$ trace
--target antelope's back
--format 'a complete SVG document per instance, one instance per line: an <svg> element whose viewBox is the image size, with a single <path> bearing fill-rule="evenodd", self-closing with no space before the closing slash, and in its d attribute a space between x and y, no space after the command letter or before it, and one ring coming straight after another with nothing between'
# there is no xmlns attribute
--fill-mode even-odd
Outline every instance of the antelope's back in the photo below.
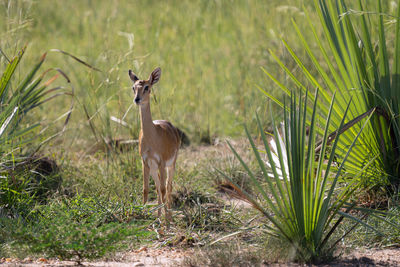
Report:
<svg viewBox="0 0 400 267"><path fill-rule="evenodd" d="M153 122L159 134L164 141L167 145L168 146L171 153L167 153L170 154L175 154L179 148L180 146L181 141L180 132L178 128L172 125L173 124L168 121L164 120L155 120Z"/></svg>

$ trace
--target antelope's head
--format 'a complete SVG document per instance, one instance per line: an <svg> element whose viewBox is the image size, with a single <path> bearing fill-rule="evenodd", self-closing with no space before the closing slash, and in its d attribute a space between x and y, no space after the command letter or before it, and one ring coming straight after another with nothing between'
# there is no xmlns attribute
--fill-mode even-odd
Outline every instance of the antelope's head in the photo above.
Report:
<svg viewBox="0 0 400 267"><path fill-rule="evenodd" d="M132 88L135 95L135 99L134 97L135 104L140 105L148 104L149 103L150 93L153 85L158 82L161 76L161 70L158 66L150 75L148 79L149 80L141 80L131 71L133 70L129 70L129 74L130 78L133 82L134 83Z"/></svg>

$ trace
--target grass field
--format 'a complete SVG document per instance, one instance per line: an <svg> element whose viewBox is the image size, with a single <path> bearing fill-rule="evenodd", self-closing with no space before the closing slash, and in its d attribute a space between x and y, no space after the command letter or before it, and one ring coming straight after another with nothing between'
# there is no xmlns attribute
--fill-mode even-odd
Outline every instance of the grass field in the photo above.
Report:
<svg viewBox="0 0 400 267"><path fill-rule="evenodd" d="M233 205L220 191L226 180L217 169L221 170L255 197L260 197L251 186L249 176L228 148L224 139L229 139L257 177L263 177L244 137L243 123L248 126L252 135L258 135L255 113L259 114L263 128L271 130L271 116L279 121L283 115L282 109L270 101L257 87L262 88L279 99L283 99L283 92L265 75L264 68L285 86L293 85L288 76L279 66L270 51L295 75L302 72L283 44L282 39L289 43L307 67L313 65L300 43L292 22L296 21L305 38L309 39L314 34L308 30L305 9L313 22L319 20L311 0L239 0L186 1L106 0L102 1L82 0L57 1L49 0L0 0L0 74L4 71L8 62L27 44L27 49L11 85L13 90L43 54L48 53L42 71L51 68L58 68L70 78L70 84L60 75L54 86L62 86L71 95L63 95L37 108L24 119L24 126L40 121L44 134L30 146L18 151L25 155L36 150L41 142L62 129L67 112L73 103L73 111L65 131L40 147L38 154L47 156L55 160L59 168L47 178L37 178L37 174L29 170L17 177L18 194L12 200L19 209L0 208L0 257L39 257L81 260L110 256L114 251L130 251L141 246L205 247L201 252L212 266L219 261L228 265L240 262L251 265L266 260L293 259L289 251L282 251L280 241L265 237L266 227L259 215L252 209ZM153 119L167 119L184 131L192 142L191 146L183 149L178 159L174 187L174 222L171 231L160 235L162 227L151 207L142 206L141 160L136 147L130 147L122 153L105 149L104 140L137 139L140 128L138 108L133 103L133 95L127 70L132 69L141 79L145 79L157 65L162 69L161 81L154 87L151 104ZM399 244L399 235L389 227L382 226L383 237L366 228L356 231L342 248ZM384 2L384 11L393 13L396 5L393 1ZM192 257L186 261L189 266L207 264ZM390 220L397 222L398 208L392 206ZM89 67L54 49L62 50L87 63ZM322 59L316 43L311 43L311 48ZM322 34L322 27L315 23L316 35ZM58 72L53 69L44 76L48 79ZM369 223L377 225L381 223L370 217ZM221 239L230 233L236 233L232 238ZM154 189L150 197L153 202L156 197ZM353 224L347 223L343 229L350 229ZM207 246L220 238L213 247ZM242 251L250 251L249 255L243 255ZM42 195L35 194L38 187Z"/></svg>
<svg viewBox="0 0 400 267"><path fill-rule="evenodd" d="M83 104L87 108L94 123L104 135L135 136L138 131L138 113L135 107L131 108L132 100L131 83L127 74L127 69L132 69L142 78L146 78L157 65L163 69L161 82L154 91L157 102L153 102L153 118L167 118L189 133L192 139L197 141L214 136L241 136L243 122L254 124L254 113L257 109L267 122L271 120L266 99L257 91L256 84L270 91L276 90L261 69L263 67L273 71L275 75L282 77L267 50L272 49L284 60L289 59L279 39L283 37L290 42L296 35L291 30L291 19L302 18L302 1L202 1L165 1L161 2L137 1L67 1L2 1L1 9L2 19L0 23L2 31L1 48L11 58L24 44L28 43L28 51L23 64L28 65L42 54L53 49L60 49L74 55L102 71L98 72L86 68L66 56L50 52L46 66L59 67L70 76L75 89L76 105L70 130L75 138L78 129L84 139L89 142L94 139L83 119ZM63 99L60 105L48 106L45 111L58 114L69 106L69 99ZM109 116L123 118L132 127L131 131L109 120Z"/></svg>

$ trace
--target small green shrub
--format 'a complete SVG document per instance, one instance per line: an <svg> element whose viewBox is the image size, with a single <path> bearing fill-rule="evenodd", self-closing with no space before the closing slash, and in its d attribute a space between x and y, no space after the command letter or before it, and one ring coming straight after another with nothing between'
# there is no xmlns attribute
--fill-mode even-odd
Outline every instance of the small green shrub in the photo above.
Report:
<svg viewBox="0 0 400 267"><path fill-rule="evenodd" d="M79 264L84 259L93 259L101 257L108 253L125 247L133 241L140 242L142 238L147 237L150 233L144 230L147 216L143 210L137 207L133 210L138 218L142 215L140 219L135 219L135 215L126 213L126 219L129 215L129 223L122 223L120 217L117 213L113 211L118 204L110 204L107 206L103 203L92 198L85 198L78 196L70 200L65 199L60 201L55 201L45 206L37 207L32 213L27 224L19 221L20 226L15 228L11 238L12 247L16 250L26 249L29 253L33 253L49 257L56 257L64 260L67 259L76 260ZM130 239L130 242L124 242Z"/></svg>

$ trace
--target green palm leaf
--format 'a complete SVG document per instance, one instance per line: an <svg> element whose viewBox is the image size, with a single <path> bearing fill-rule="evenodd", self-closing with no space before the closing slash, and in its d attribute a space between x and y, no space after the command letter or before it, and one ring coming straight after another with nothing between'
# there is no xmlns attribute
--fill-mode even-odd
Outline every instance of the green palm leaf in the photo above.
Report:
<svg viewBox="0 0 400 267"><path fill-rule="evenodd" d="M43 79L48 70L36 78L36 76L46 58L46 54L43 55L22 80L16 88L12 88L11 85L15 71L21 60L25 50L24 47L8 64L0 80L0 153L2 157L6 157L14 150L32 143L38 136L35 131L41 124L35 123L29 126L19 125L25 115L34 108L39 106L51 99L60 95L71 94L67 92L57 92L63 87L48 88L57 79L57 75L44 82Z"/></svg>
<svg viewBox="0 0 400 267"><path fill-rule="evenodd" d="M279 131L274 123L274 136L269 141L257 116L259 130L267 160L265 161L261 155L247 128L246 133L259 167L263 175L263 180L259 181L231 145L230 148L248 173L253 184L262 195L262 202L259 202L250 195L243 191L228 177L237 192L263 214L272 223L272 227L268 226L271 234L281 237L290 243L296 251L298 258L303 261L314 261L331 250L325 245L338 225L331 222L347 217L359 223L360 219L347 214L354 206L348 208L347 202L358 184L353 183L334 196L338 182L347 160L363 130L368 123L371 115L366 118L360 130L352 141L336 172L332 172L337 150L345 120L350 108L350 104L347 105L345 111L334 138L332 140L330 131L336 96L332 97L328 110L328 115L322 136L317 126L320 122L318 104L319 98L317 90L311 106L307 106L308 102L308 95L307 91L304 99L301 95L297 98L292 94L289 108L284 108L284 115L283 132ZM306 134L306 120L310 122L307 137ZM347 212L343 213L342 208L347 208ZM333 140L333 145L329 144Z"/></svg>
<svg viewBox="0 0 400 267"><path fill-rule="evenodd" d="M400 70L400 22L396 20L395 34L394 54L394 59L392 67L389 63L389 52L386 35L387 30L381 0L376 1L376 12L367 12L361 0L355 2L351 2L353 9L347 7L344 0L313 0L323 28L323 37L318 37L313 22L305 11L309 26L313 33L319 51L311 50L311 41L305 39L297 24L293 22L295 29L302 44L312 63L312 67L306 67L301 59L288 43L284 42L289 53L301 71L301 77L293 73L271 52L279 65L288 75L295 86L306 92L308 87L304 81L320 91L319 111L322 117L328 118L328 108L331 96L336 93L335 105L333 106L329 131L332 132L337 129L345 113L345 108L351 98L353 103L349 106L348 116L350 121L376 108L376 112L359 136L351 154L347 156L347 165L343 174L353 178L362 170L365 183L370 184L371 180L381 183L388 181L395 187L400 186L400 116L399 112L400 82L399 74ZM339 162L345 157L352 142L359 133L364 121L361 120L343 133L336 151ZM273 82L287 94L292 91L264 69ZM322 134L325 124L322 119L317 133ZM377 25L377 34L371 30L372 25ZM397 14L400 15L400 0L398 6ZM270 98L281 105L280 101L275 98ZM357 17L354 13L354 8L358 8ZM323 62L316 54L322 55ZM313 95L309 100L314 101Z"/></svg>

